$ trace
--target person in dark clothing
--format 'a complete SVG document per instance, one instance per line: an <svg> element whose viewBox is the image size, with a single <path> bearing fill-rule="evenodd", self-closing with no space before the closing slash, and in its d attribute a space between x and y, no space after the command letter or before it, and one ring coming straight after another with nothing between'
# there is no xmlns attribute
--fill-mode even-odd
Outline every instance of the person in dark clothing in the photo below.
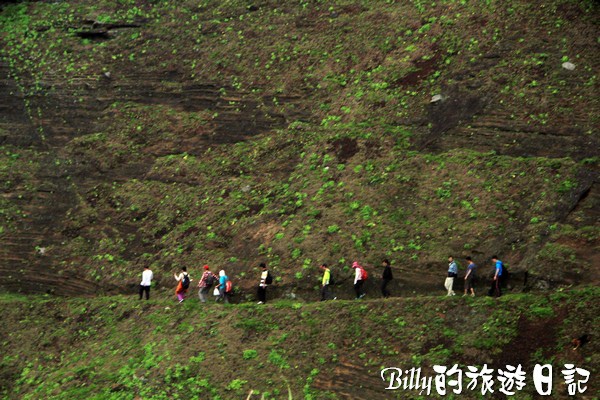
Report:
<svg viewBox="0 0 600 400"><path fill-rule="evenodd" d="M466 297L470 290L470 294L473 298L475 295L474 288L474 284L476 277L475 275L477 267L473 262L471 257L466 257L466 261L468 262L467 272L464 278L465 282L464 287L464 295Z"/></svg>
<svg viewBox="0 0 600 400"><path fill-rule="evenodd" d="M381 291L384 298L388 298L391 294L387 288L388 283L393 279L393 276L389 260L388 259L384 259L382 263L384 267L384 268L382 276L382 280Z"/></svg>

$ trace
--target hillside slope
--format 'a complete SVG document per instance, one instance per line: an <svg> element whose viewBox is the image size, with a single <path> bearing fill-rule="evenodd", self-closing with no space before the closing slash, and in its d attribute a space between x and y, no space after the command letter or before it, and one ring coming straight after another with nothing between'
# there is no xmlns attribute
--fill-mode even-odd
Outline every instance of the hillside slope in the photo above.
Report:
<svg viewBox="0 0 600 400"><path fill-rule="evenodd" d="M478 264L488 265L490 255L498 253L526 289L599 282L598 90L598 2L554 0L540 4L524 0L472 2L444 0L433 3L420 1L247 2L243 1L76 1L5 4L0 10L0 285L13 291L72 295L132 290L144 265L153 266L159 286L170 285L170 273L183 265L195 269L206 263L227 269L245 291L254 288L257 262L268 261L285 291L311 291L315 285L315 264L328 261L345 278L353 259L376 266L388 256L400 274L421 285L408 288L426 293L439 286L447 255L472 256Z"/></svg>
<svg viewBox="0 0 600 400"><path fill-rule="evenodd" d="M424 375L433 376L432 365L483 366L495 369L520 364L526 373L525 386L514 398L531 399L535 393L532 374L534 364L552 364L554 373L552 399L568 398L561 371L567 362L591 372L586 392L576 398L590 399L599 397L600 350L596 334L599 323L598 287L576 290L557 292L549 296L513 295L496 300L489 298L440 298L428 297L374 301L341 301L307 304L283 301L269 305L224 306L212 304L202 307L195 301L178 306L171 301L153 300L141 302L120 296L88 299L1 298L3 322L0 327L3 353L0 366L0 395L10 399L81 399L197 399L341 399L442 398L438 396L419 396L417 391L385 391L389 383L380 379L380 370L385 367L409 368L422 366ZM591 341L574 351L571 339L591 333ZM465 376L463 393L453 398L481 398L477 392L466 388L468 381ZM498 395L499 384L497 380L494 387Z"/></svg>

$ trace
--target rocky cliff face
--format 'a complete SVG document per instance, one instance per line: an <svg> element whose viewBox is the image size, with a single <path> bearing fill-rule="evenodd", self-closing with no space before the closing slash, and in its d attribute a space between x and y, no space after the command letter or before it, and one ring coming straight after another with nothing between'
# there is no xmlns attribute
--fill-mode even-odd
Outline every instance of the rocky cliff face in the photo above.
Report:
<svg viewBox="0 0 600 400"><path fill-rule="evenodd" d="M145 175L154 158L177 153L200 154L212 146L233 144L284 126L287 118L297 119L299 111L282 116L264 104L261 99L254 99L234 91L224 96L215 84L182 83L173 73L124 76L81 77L76 84L65 82L59 74L47 76L41 85L52 90L25 96L10 75L9 67L4 63L2 67L2 136L0 140L5 149L26 150L31 170L27 176L20 176L19 163L7 168L7 186L4 199L18 212L9 221L13 227L2 235L2 280L1 285L14 290L62 294L84 294L112 287L90 282L75 270L63 274L60 265L71 256L69 252L61 250L67 240L77 234L66 227L67 217L78 204L79 198L103 183L136 179ZM147 140L152 143L142 154L130 161L127 150L112 160L110 155L96 164L82 148L92 152L100 151L96 144L81 144L81 139L111 127L116 110L110 106L116 103L131 104L184 113L202 114L210 121L209 125L183 132L173 132L173 137L167 140ZM41 84L33 81L21 81L21 85L27 87ZM295 98L281 98L282 103L293 105ZM181 87L175 92L168 91L170 83ZM15 158L20 161L22 154L15 152ZM97 233L94 227L90 227L90 235ZM41 114L35 115L30 110L39 110ZM126 223L119 228L127 229Z"/></svg>
<svg viewBox="0 0 600 400"><path fill-rule="evenodd" d="M12 5L1 8L0 117L1 175L0 286L17 291L75 294L130 290L144 264L164 273L182 265L195 266L207 262L230 267L242 286L253 287L248 266L266 258L282 278L282 291L312 290L313 264L326 260L337 264L342 275L351 273L342 268L355 257L377 266L382 256L392 258L405 276L425 265L423 292L437 287L447 254L474 255L484 266L490 254L499 252L520 277L529 276L526 287L598 282L598 123L596 3L554 1L542 6L519 2L472 6L449 2L428 8L420 5L353 6L283 5L270 2L252 8L235 2L219 4L124 2L117 4L74 1ZM561 66L572 60L574 71Z"/></svg>

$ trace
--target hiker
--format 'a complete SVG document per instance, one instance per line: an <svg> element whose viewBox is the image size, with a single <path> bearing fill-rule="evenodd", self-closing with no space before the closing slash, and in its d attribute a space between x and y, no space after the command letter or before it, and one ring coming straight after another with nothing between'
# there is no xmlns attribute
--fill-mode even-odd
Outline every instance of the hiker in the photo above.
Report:
<svg viewBox="0 0 600 400"><path fill-rule="evenodd" d="M227 290L227 284L229 280L229 279L224 270L220 270L219 275L219 287L218 285L219 293L219 297L217 301L221 300L226 304L230 303L229 302L229 293Z"/></svg>
<svg viewBox="0 0 600 400"><path fill-rule="evenodd" d="M454 296L455 294L454 290L453 289L454 278L456 278L457 277L458 269L457 265L452 256L448 256L449 265L447 275L447 277L444 285L447 291L447 296Z"/></svg>
<svg viewBox="0 0 600 400"><path fill-rule="evenodd" d="M139 291L139 298L141 301L144 291L146 296L146 300L149 300L149 296L151 284L151 282L153 278L153 274L149 267L145 265L143 273L142 274L142 280L140 284Z"/></svg>
<svg viewBox="0 0 600 400"><path fill-rule="evenodd" d="M189 274L187 273L187 269L185 266L181 268L180 274L174 274L174 278L179 282L176 288L176 294L180 304L184 301L187 290L191 281Z"/></svg>
<svg viewBox="0 0 600 400"><path fill-rule="evenodd" d="M384 298L388 298L391 294L387 288L388 283L393 279L393 276L390 263L388 259L383 259L382 264L384 268L382 275L382 282L381 291Z"/></svg>
<svg viewBox="0 0 600 400"><path fill-rule="evenodd" d="M467 269L467 273L466 273L464 278L465 282L464 289L464 295L462 296L467 296L468 292L471 291L471 297L475 297L474 287L475 275L475 271L477 267L475 263L473 262L471 257L469 256L465 258L468 263Z"/></svg>
<svg viewBox="0 0 600 400"><path fill-rule="evenodd" d="M364 268L356 261L355 261L351 267L355 270L354 289L355 291L357 300L362 298L367 294L362 291L362 287L367 277L367 274Z"/></svg>
<svg viewBox="0 0 600 400"><path fill-rule="evenodd" d="M490 291L487 293L491 296L496 297L501 297L501 287L503 276L504 268L503 263L495 254L491 259L495 267L494 276L492 281Z"/></svg>
<svg viewBox="0 0 600 400"><path fill-rule="evenodd" d="M321 294L321 301L329 300L331 297L330 286L333 282L331 278L331 272L326 263L324 263L319 267L323 272Z"/></svg>
<svg viewBox="0 0 600 400"><path fill-rule="evenodd" d="M204 303L206 302L206 297L214 283L218 281L219 277L215 274L211 272L208 264L203 266L204 271L202 276L198 284L199 290L198 294L201 302Z"/></svg>
<svg viewBox="0 0 600 400"><path fill-rule="evenodd" d="M260 280L257 291L258 304L262 304L266 303L266 289L268 285L272 283L272 279L268 270L265 263L260 263L261 273Z"/></svg>

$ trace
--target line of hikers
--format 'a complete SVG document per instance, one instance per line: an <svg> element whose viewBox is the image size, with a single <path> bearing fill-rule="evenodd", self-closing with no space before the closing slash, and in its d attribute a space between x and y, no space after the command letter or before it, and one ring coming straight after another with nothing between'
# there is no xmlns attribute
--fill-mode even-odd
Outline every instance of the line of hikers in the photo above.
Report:
<svg viewBox="0 0 600 400"><path fill-rule="evenodd" d="M205 303L212 287L216 284L213 290L213 295L217 302L228 303L233 290L232 282L226 274L224 270L220 270L218 275L210 271L209 265L204 265L202 276L198 283L198 295L201 302ZM494 266L494 273L488 295L496 297L501 296L501 286L508 276L508 272L503 263L495 254L491 259ZM324 263L319 266L323 273L321 281L321 301L337 299L332 291L332 286L336 284L331 269ZM353 286L357 300L363 298L366 294L363 287L369 275L365 268L356 261L351 265L354 270ZM267 296L267 287L273 283L273 277L265 263L260 263L261 274L257 289L258 304L266 304ZM182 267L180 273L175 273L174 278L177 282L175 293L179 303L184 301L192 281L186 267ZM469 256L465 258L468 264L464 278L464 296L468 295L475 296L475 284L477 276L477 266ZM449 256L448 272L444 285L448 296L455 296L453 288L455 279L458 278L458 266L453 257ZM389 259L382 260L383 271L381 277L381 293L384 298L388 298L391 294L387 287L390 282L394 279ZM142 299L144 293L148 301L153 274L149 267L145 267L139 289L139 298Z"/></svg>
<svg viewBox="0 0 600 400"><path fill-rule="evenodd" d="M508 271L500 259L495 255L490 259L494 265L494 273L491 282L491 286L488 292L488 296L498 297L501 296L501 287L508 277ZM478 267L473 261L471 257L468 256L464 258L468 264L464 279L464 296L469 294L474 297L475 295L474 287L477 278L476 271ZM458 266L452 255L448 257L449 263L447 276L444 285L447 291L447 296L454 296L455 294L453 289L454 281L458 276Z"/></svg>

